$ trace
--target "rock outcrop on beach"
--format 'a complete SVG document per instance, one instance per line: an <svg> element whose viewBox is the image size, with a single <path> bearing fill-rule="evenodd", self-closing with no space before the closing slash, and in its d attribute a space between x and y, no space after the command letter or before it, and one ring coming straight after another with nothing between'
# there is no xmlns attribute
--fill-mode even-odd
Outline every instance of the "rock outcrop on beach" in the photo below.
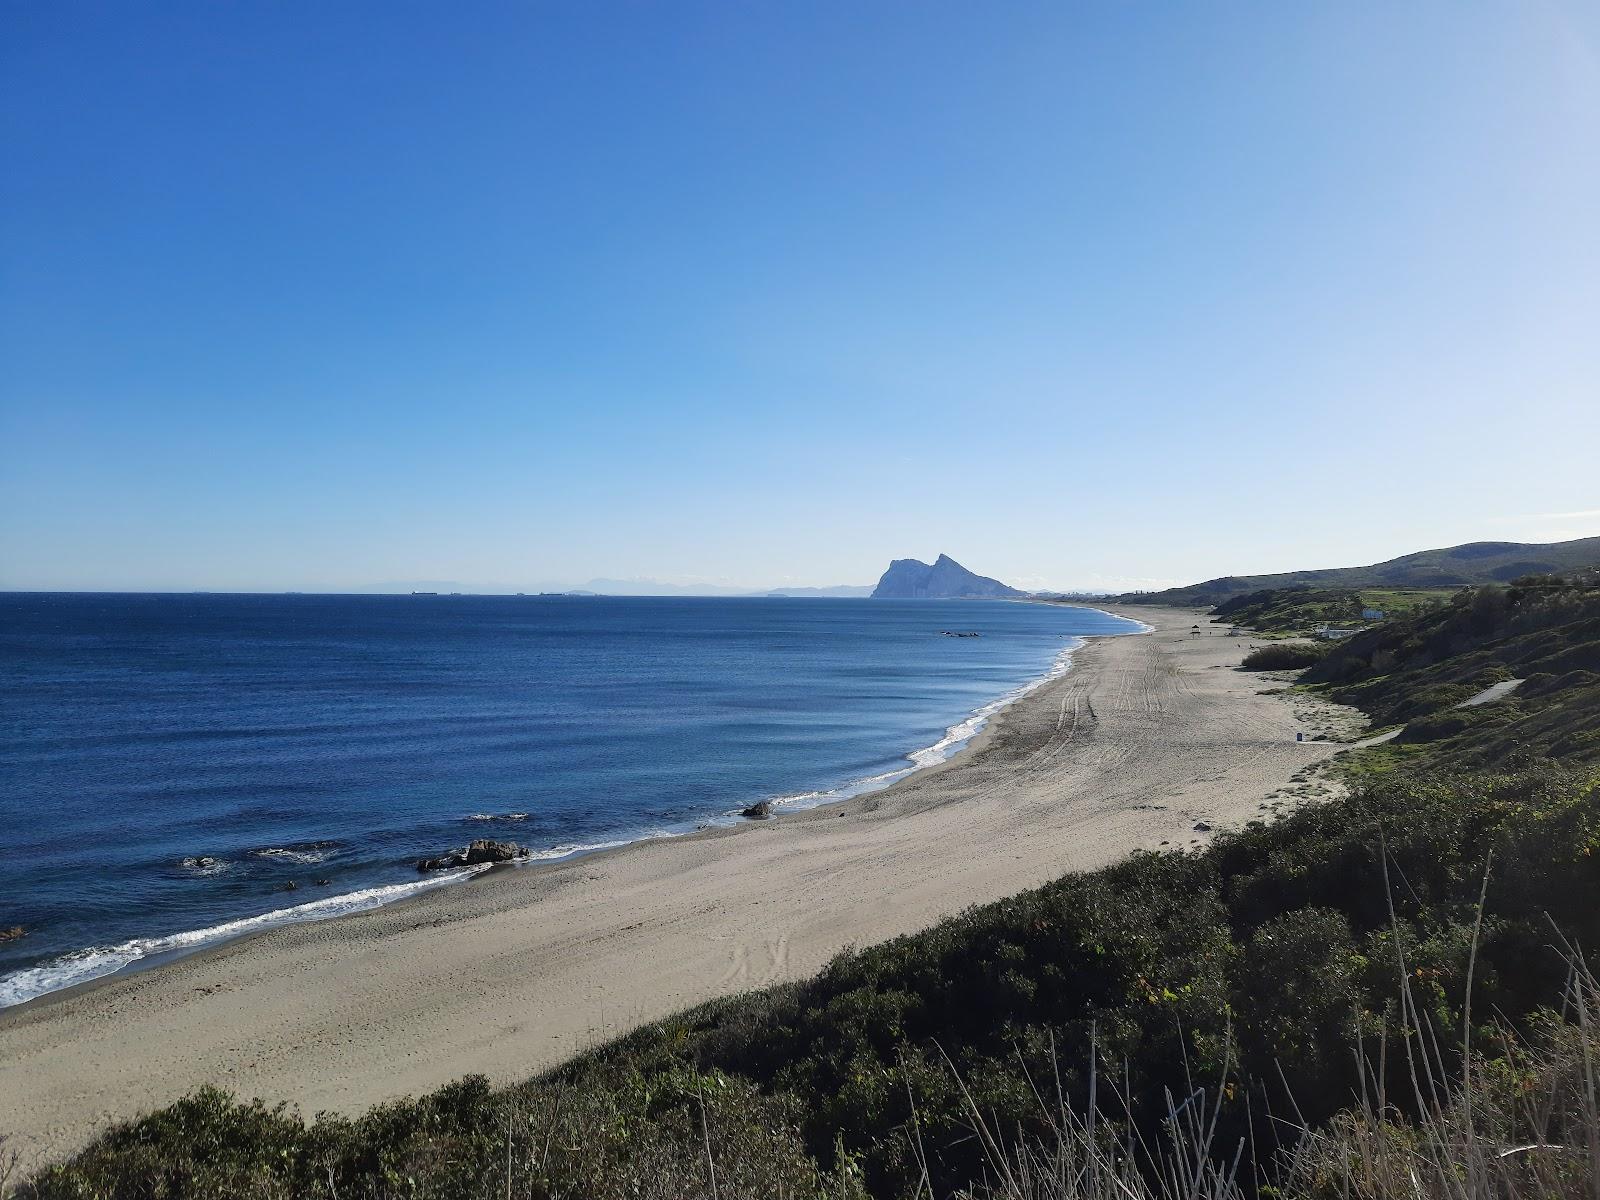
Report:
<svg viewBox="0 0 1600 1200"><path fill-rule="evenodd" d="M451 869L488 863L503 863L527 857L529 852L526 848L514 843L481 839L473 841L464 851L453 852L439 857L419 860L416 867L419 872Z"/></svg>
<svg viewBox="0 0 1600 1200"><path fill-rule="evenodd" d="M975 574L942 553L932 565L913 559L893 560L872 593L872 598L1018 598L1027 594L995 579Z"/></svg>
<svg viewBox="0 0 1600 1200"><path fill-rule="evenodd" d="M762 820L770 819L773 815L772 810L772 802L768 800L762 800L741 810L741 815L747 819Z"/></svg>

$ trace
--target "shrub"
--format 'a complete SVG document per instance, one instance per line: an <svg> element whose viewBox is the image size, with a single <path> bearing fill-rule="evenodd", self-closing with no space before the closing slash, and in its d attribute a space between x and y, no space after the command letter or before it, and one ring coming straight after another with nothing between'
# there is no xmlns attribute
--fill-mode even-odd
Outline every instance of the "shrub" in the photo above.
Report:
<svg viewBox="0 0 1600 1200"><path fill-rule="evenodd" d="M1242 662L1243 669L1254 671L1303 669L1319 663L1327 653L1325 645L1301 642L1293 642L1265 646L1252 651Z"/></svg>

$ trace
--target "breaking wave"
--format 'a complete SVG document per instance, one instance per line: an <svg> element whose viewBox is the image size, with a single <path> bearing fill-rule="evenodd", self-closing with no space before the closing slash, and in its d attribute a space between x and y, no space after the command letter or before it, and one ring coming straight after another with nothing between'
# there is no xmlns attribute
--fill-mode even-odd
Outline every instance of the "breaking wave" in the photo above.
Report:
<svg viewBox="0 0 1600 1200"><path fill-rule="evenodd" d="M322 920L370 909L476 875L487 867L475 866L419 881L364 889L203 928L162 936L132 939L115 945L91 947L63 955L50 961L0 977L0 1008L16 1005L62 989L110 975L153 957L184 952L289 923Z"/></svg>

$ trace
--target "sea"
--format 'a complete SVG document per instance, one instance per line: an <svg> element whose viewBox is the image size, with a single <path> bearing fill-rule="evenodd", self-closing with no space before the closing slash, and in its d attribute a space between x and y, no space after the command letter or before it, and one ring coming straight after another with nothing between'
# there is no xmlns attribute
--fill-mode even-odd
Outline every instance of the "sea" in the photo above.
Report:
<svg viewBox="0 0 1600 1200"><path fill-rule="evenodd" d="M26 935L0 942L0 1007L283 923L330 918L464 881L478 868L420 875L415 861L484 838L516 841L533 851L527 866L739 819L742 808L769 799L779 812L856 796L950 757L1007 701L1065 669L1085 637L1135 633L1141 625L1090 608L1016 602L837 599L13 593L0 595L0 932L21 925Z"/></svg>

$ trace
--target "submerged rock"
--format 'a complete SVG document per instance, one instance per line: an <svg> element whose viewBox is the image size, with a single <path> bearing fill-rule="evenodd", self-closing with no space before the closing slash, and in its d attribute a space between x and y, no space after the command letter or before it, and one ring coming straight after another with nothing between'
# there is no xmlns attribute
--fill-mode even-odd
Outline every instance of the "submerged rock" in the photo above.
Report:
<svg viewBox="0 0 1600 1200"><path fill-rule="evenodd" d="M0 942L6 942L19 939L27 935L27 929L19 924L5 929L0 929Z"/></svg>
<svg viewBox="0 0 1600 1200"><path fill-rule="evenodd" d="M515 843L480 839L474 841L463 851L452 852L438 857L419 860L416 867L419 872L443 870L488 863L503 863L527 857L530 851Z"/></svg>
<svg viewBox="0 0 1600 1200"><path fill-rule="evenodd" d="M215 866L218 860L211 856L189 856L182 860L182 865L187 868L203 868Z"/></svg>
<svg viewBox="0 0 1600 1200"><path fill-rule="evenodd" d="M764 820L772 818L772 802L768 800L762 800L743 809L740 815L749 819Z"/></svg>

